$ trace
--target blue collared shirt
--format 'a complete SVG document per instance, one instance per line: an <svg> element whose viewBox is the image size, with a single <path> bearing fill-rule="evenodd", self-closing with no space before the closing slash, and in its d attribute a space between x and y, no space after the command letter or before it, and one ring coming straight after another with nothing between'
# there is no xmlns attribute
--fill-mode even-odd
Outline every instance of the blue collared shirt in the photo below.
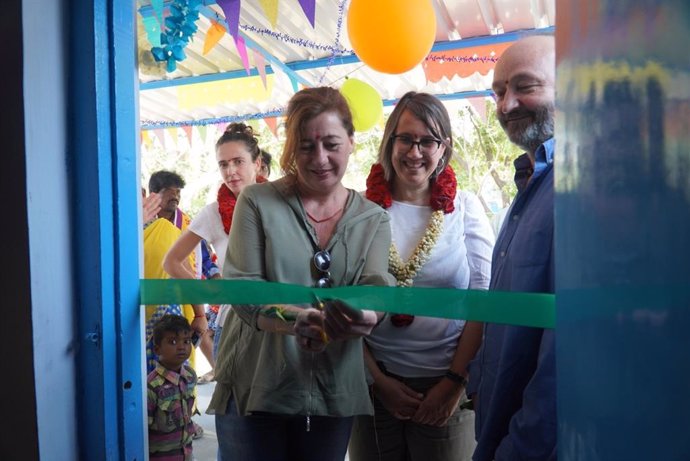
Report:
<svg viewBox="0 0 690 461"><path fill-rule="evenodd" d="M474 461L556 460L556 392L555 341L553 330L486 323L482 345L471 368L469 392L477 391L476 418L477 447L473 457ZM553 227L554 217L553 211L554 197L553 169L554 139L549 139L536 150L533 171L529 180L518 183L518 190L496 242L492 259L492 275L490 289L504 291L554 293Z"/></svg>

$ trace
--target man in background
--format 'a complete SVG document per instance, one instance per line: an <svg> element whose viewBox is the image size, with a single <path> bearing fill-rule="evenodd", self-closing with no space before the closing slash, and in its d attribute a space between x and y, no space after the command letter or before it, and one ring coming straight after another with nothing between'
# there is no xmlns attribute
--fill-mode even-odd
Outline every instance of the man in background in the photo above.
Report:
<svg viewBox="0 0 690 461"><path fill-rule="evenodd" d="M510 140L527 151L515 160L517 194L507 214L495 245L492 260L491 290L539 293L554 293L554 262L553 245L554 211L553 155L554 151L555 49L553 37L533 36L516 42L500 57L494 72L493 89L496 95L498 119ZM475 402L477 446L473 456L473 461L556 460L557 453L555 330L486 323L482 345L471 368L468 392Z"/></svg>

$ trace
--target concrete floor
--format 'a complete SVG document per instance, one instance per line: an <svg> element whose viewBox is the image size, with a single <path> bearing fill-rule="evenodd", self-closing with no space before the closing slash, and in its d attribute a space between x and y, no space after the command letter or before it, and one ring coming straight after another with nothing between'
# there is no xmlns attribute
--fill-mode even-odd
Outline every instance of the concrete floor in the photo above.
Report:
<svg viewBox="0 0 690 461"><path fill-rule="evenodd" d="M210 383L197 386L197 406L202 414L198 415L193 418L196 423L201 425L204 429L204 437L193 441L193 453L196 461L217 461L217 441L214 416L205 414L215 387L215 382ZM197 355L197 373L199 377L210 370L210 366L201 353Z"/></svg>

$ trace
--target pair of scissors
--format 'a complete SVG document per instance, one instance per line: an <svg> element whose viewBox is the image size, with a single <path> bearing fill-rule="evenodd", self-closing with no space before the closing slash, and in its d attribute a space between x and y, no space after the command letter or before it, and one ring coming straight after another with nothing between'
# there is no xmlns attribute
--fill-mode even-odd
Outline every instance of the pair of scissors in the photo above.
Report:
<svg viewBox="0 0 690 461"><path fill-rule="evenodd" d="M315 300L314 304L313 304L316 309L322 312L325 310L326 304L326 303L321 300L315 292L312 292L313 296ZM327 334L326 334L325 330L321 329L321 339L324 344L328 344L330 340L329 339Z"/></svg>

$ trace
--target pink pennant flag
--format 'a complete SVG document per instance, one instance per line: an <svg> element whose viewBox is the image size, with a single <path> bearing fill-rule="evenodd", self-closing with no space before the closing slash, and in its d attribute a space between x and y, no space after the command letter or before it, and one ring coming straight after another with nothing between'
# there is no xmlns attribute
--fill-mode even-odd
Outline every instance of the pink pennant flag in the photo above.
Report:
<svg viewBox="0 0 690 461"><path fill-rule="evenodd" d="M483 97L477 97L475 98L469 98L468 100L471 105L477 113L483 122L486 122L486 99Z"/></svg>
<svg viewBox="0 0 690 461"><path fill-rule="evenodd" d="M224 122L218 122L220 123L216 123L215 126L217 133L218 137L220 137L224 132L228 124Z"/></svg>
<svg viewBox="0 0 690 461"><path fill-rule="evenodd" d="M278 138L277 131L277 117L266 117L265 116L264 121L275 137Z"/></svg>
<svg viewBox="0 0 690 461"><path fill-rule="evenodd" d="M267 89L267 82L264 56L256 50L252 50L253 52L254 63L259 73L265 89Z"/></svg>
<svg viewBox="0 0 690 461"><path fill-rule="evenodd" d="M217 0L217 4L220 6L223 11L226 21L228 25L228 33L233 36L236 40L238 36L239 21L241 5L241 0Z"/></svg>
<svg viewBox="0 0 690 461"><path fill-rule="evenodd" d="M164 150L166 146L165 139L165 130L161 128L153 130L155 135L159 140Z"/></svg>
<svg viewBox="0 0 690 461"><path fill-rule="evenodd" d="M315 0L299 0L300 5L308 19L313 27L315 27Z"/></svg>
<svg viewBox="0 0 690 461"><path fill-rule="evenodd" d="M192 126L190 125L186 125L181 127L185 133L189 141L191 147L192 143Z"/></svg>
<svg viewBox="0 0 690 461"><path fill-rule="evenodd" d="M240 56L244 67L248 75L250 75L249 62L246 46L245 42L243 38L238 36L235 40L236 47L238 52Z"/></svg>

